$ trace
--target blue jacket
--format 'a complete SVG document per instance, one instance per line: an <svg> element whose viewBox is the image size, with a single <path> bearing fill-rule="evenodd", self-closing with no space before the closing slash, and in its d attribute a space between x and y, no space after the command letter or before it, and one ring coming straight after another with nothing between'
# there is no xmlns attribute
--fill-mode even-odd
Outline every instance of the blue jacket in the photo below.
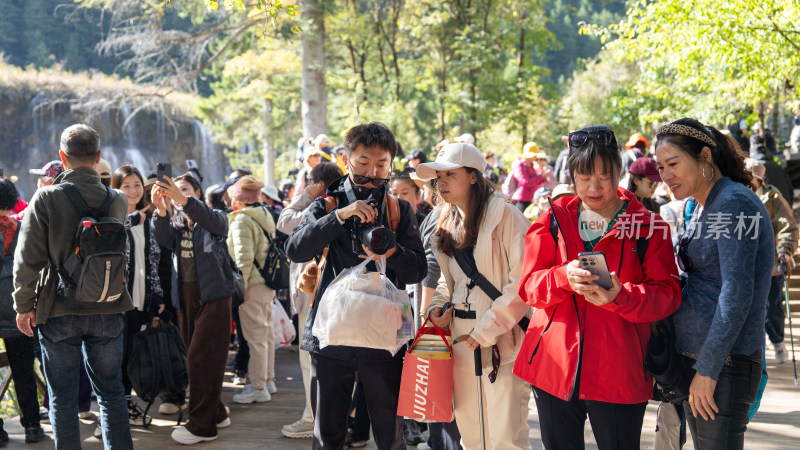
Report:
<svg viewBox="0 0 800 450"><path fill-rule="evenodd" d="M234 290L233 279L226 243L228 231L228 223L226 215L221 211L210 208L197 199L190 197L183 214L179 213L174 217L161 217L157 214L153 214L153 231L159 244L173 252L178 264L173 265L172 299L175 306L179 305L180 291L180 259L179 254L181 235L181 229L187 226L187 216L196 223L193 231L194 259L197 275L198 290L201 304L224 299L232 296Z"/></svg>
<svg viewBox="0 0 800 450"><path fill-rule="evenodd" d="M701 374L717 380L728 354L752 354L763 345L767 294L770 289L775 246L770 218L764 206L756 194L745 186L726 177L716 183L709 194L703 211L697 220L692 239L688 246L688 254L692 262L682 293L682 301L674 317L677 350L700 355L694 368ZM692 230L692 225L687 223L687 230Z"/></svg>

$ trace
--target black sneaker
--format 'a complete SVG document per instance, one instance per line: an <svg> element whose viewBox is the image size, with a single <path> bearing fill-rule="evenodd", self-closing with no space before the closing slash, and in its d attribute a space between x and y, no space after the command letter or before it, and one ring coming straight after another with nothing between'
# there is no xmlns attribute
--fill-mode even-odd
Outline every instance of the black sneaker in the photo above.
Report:
<svg viewBox="0 0 800 450"><path fill-rule="evenodd" d="M403 427L404 429L404 439L407 445L414 446L426 441L425 440L416 421L408 419L404 419Z"/></svg>
<svg viewBox="0 0 800 450"><path fill-rule="evenodd" d="M43 410L39 412L40 423L48 423L50 422L49 413L47 410Z"/></svg>
<svg viewBox="0 0 800 450"><path fill-rule="evenodd" d="M2 428L0 428L0 447L4 447L9 441L9 436L7 432Z"/></svg>
<svg viewBox="0 0 800 450"><path fill-rule="evenodd" d="M25 443L35 443L39 442L44 438L45 434L41 426L29 426L31 427L26 427L25 432Z"/></svg>

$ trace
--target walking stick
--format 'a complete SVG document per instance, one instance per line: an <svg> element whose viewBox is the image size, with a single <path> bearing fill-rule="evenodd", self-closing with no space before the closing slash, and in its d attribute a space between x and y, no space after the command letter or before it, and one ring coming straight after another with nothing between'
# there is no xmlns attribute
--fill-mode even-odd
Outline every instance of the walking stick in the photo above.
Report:
<svg viewBox="0 0 800 450"><path fill-rule="evenodd" d="M475 374L477 378L478 398L480 428L481 450L485 450L486 448L484 421L483 396L482 379L482 367L481 348L479 345L474 351Z"/></svg>
<svg viewBox="0 0 800 450"><path fill-rule="evenodd" d="M794 373L794 381L795 385L798 385L797 365L796 362L793 334L792 320L789 302L789 288L788 279L790 275L788 272L788 267L786 263L785 257L781 256L779 261L779 265L782 269L779 267L779 272L784 272L784 290L786 313L789 323L792 358Z"/></svg>

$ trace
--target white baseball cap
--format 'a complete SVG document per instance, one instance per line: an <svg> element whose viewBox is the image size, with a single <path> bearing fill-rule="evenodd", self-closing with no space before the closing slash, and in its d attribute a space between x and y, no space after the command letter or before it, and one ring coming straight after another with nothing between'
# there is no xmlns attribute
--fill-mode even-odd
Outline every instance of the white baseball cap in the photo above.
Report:
<svg viewBox="0 0 800 450"><path fill-rule="evenodd" d="M271 185L266 185L261 189L261 193L262 193L274 201L280 203L281 201L280 197L278 193L278 189L275 186Z"/></svg>
<svg viewBox="0 0 800 450"><path fill-rule="evenodd" d="M416 172L420 179L427 180L436 178L436 171L452 170L463 167L474 168L482 173L485 171L487 163L481 151L473 145L465 143L453 143L445 146L440 150L434 162L424 163L417 165Z"/></svg>
<svg viewBox="0 0 800 450"><path fill-rule="evenodd" d="M469 144L474 145L475 141L475 140L474 136L470 133L465 133L455 138L455 141L459 143L465 143Z"/></svg>

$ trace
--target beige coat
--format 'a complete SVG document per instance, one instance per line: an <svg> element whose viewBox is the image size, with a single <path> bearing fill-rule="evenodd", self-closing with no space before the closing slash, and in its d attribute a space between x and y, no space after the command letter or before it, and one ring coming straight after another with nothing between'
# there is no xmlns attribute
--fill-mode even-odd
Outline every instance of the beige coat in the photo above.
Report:
<svg viewBox="0 0 800 450"><path fill-rule="evenodd" d="M494 303L479 287L474 287L468 294L466 287L469 281L454 259L438 251L436 235L432 236L431 243L434 254L441 267L442 274L435 295L426 313L450 300L457 309L466 309L464 299L468 300L471 309L477 312L477 320L455 319L452 330L454 338L461 334L468 333L486 349L497 343L500 352L501 364L514 363L524 336L517 323L524 315L530 315L531 309L518 295L519 285L523 263L525 237L531 222L519 211L496 194L491 199L473 251L478 270L496 287L503 293ZM483 367L491 367L491 358L484 349Z"/></svg>
<svg viewBox="0 0 800 450"><path fill-rule="evenodd" d="M276 230L274 221L271 215L265 208L257 206L249 207L233 212L228 215L230 226L227 242L229 253L233 258L243 275L246 289L252 286L266 283L253 262L257 260L260 267L264 266L267 252L269 248L269 242L264 233L265 229L273 238Z"/></svg>

